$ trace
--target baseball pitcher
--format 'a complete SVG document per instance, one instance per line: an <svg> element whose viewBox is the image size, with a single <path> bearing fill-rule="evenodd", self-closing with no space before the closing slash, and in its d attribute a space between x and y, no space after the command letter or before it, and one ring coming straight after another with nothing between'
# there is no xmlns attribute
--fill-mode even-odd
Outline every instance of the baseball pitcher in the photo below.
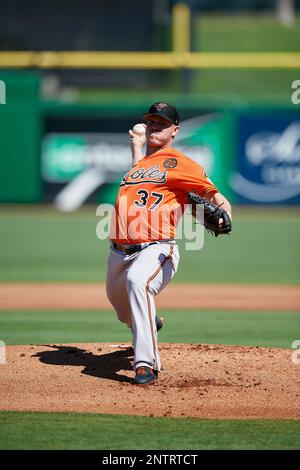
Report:
<svg viewBox="0 0 300 470"><path fill-rule="evenodd" d="M179 259L179 251L175 240L176 226L187 204L192 204L192 213L197 217L195 209L199 203L204 207L204 217L201 221L205 227L216 235L229 233L231 229L231 207L227 199L220 193L199 164L173 148L174 139L180 130L178 113L175 107L167 103L159 102L152 105L143 117L143 126L138 125L128 132L131 140L132 167L122 180L115 204L115 211L111 225L110 244L106 288L108 297L116 311L119 320L127 324L132 331L133 336L135 384L142 385L151 384L157 380L161 365L159 353L157 332L162 326L162 319L156 315L155 297L171 280L177 271ZM143 153L143 147L146 142L146 154Z"/></svg>

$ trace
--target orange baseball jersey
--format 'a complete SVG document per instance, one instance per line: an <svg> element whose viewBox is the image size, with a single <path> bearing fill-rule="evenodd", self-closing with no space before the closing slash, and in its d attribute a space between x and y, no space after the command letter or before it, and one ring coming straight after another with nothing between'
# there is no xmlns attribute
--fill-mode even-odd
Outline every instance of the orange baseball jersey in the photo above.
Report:
<svg viewBox="0 0 300 470"><path fill-rule="evenodd" d="M177 150L170 147L159 151L142 159L134 166L130 170L122 180L116 200L109 238L117 243L126 244L137 244L152 241L174 239L176 234L176 226L180 219L187 203L187 192L192 191L208 199L219 191L206 175L204 169L197 163Z"/></svg>

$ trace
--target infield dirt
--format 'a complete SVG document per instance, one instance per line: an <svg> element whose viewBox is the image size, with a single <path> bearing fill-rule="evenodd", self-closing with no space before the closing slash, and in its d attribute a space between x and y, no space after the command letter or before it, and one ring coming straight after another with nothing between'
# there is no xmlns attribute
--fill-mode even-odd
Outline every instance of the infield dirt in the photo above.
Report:
<svg viewBox="0 0 300 470"><path fill-rule="evenodd" d="M31 411L87 412L153 416L180 416L202 418L251 418L300 419L300 383L299 366L292 364L292 351L283 349L196 344L160 344L163 369L159 376L159 380L152 385L141 387L132 384L133 373L132 368L133 351L129 344L91 344L23 346L7 346L7 363L1 366L0 397L0 410Z"/></svg>
<svg viewBox="0 0 300 470"><path fill-rule="evenodd" d="M300 419L300 381L299 366L291 362L294 350L267 348L195 344L159 344L163 368L158 381L147 387L133 386L132 379L134 374L132 369L133 351L130 344L91 343L35 346L7 346L7 363L1 365L0 398L0 409L22 411L52 411L87 412L155 416L179 416L203 418L255 418ZM300 310L300 290L298 286L192 285L186 284L172 284L157 297L157 307L162 308L184 308L245 310L285 311ZM112 308L106 298L104 285L95 284L8 284L0 285L0 310L28 309L32 310L71 309L91 309Z"/></svg>
<svg viewBox="0 0 300 470"><path fill-rule="evenodd" d="M300 287L296 285L248 285L226 284L190 284L174 283L169 285L157 296L156 303L158 308L207 309L237 310L241 311L252 310L275 311L287 311L300 310ZM77 283L53 283L49 284L37 283L5 283L0 286L0 310L15 310L19 309L38 310L71 309L113 309L106 296L104 284L92 283L87 284Z"/></svg>

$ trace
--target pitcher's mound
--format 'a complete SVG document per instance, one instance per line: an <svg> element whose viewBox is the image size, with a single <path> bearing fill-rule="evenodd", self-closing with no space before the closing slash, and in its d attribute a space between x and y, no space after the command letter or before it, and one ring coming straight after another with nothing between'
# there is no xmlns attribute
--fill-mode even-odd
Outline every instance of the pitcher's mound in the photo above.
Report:
<svg viewBox="0 0 300 470"><path fill-rule="evenodd" d="M180 344L169 344L163 343L159 345L163 367L157 382L148 386L132 386L133 373L132 368L133 351L129 344L83 344L31 346L7 346L6 364L1 365L0 398L0 410L89 412L153 416L179 416L203 418L300 418L300 366L292 363L292 350L267 348L212 345Z"/></svg>

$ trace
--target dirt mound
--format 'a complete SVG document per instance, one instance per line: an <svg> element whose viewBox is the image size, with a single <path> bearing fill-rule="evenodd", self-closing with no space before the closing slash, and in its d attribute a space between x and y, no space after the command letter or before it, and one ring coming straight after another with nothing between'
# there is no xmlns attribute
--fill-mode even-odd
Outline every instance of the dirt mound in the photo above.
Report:
<svg viewBox="0 0 300 470"><path fill-rule="evenodd" d="M7 346L7 363L1 366L0 395L0 410L90 412L155 416L181 416L203 418L281 418L300 419L300 383L299 366L292 364L292 350L267 348L188 344L172 344L160 343L160 349L163 368L156 383L147 387L132 386L133 373L132 368L133 350L129 344L114 345L93 343L89 344L22 346Z"/></svg>

